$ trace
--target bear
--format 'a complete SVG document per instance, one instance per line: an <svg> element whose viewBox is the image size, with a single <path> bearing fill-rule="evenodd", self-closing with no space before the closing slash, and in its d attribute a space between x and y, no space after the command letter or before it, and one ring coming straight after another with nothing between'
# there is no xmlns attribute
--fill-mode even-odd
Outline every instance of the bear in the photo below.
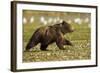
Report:
<svg viewBox="0 0 100 73"><path fill-rule="evenodd" d="M73 44L68 40L64 38L64 36L66 33L70 33L74 31L74 30L71 26L70 24L63 20L61 23L56 24L49 26L41 27L36 30L33 34L28 43L26 47L26 51L28 51L33 47L35 47L38 43L42 44L40 46L40 50L46 51L48 46L49 45L55 42L59 49L64 50L64 48L65 50L64 45L68 45L73 46Z"/></svg>

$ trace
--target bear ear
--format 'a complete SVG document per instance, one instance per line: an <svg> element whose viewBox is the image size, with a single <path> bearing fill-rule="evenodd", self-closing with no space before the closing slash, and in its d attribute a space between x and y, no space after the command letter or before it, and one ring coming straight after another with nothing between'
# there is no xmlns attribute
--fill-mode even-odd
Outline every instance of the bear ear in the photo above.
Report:
<svg viewBox="0 0 100 73"><path fill-rule="evenodd" d="M62 27L62 26L65 22L63 19L61 24L60 22L60 27Z"/></svg>
<svg viewBox="0 0 100 73"><path fill-rule="evenodd" d="M62 23L63 24L66 22L63 20Z"/></svg>

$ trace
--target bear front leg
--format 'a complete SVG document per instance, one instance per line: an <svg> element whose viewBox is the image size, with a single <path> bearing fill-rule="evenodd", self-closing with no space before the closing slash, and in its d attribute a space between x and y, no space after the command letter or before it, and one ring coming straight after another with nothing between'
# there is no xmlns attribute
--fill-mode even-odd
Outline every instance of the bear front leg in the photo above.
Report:
<svg viewBox="0 0 100 73"><path fill-rule="evenodd" d="M47 49L46 49L48 45L44 45L42 43L40 49L44 51L47 51Z"/></svg>
<svg viewBox="0 0 100 73"><path fill-rule="evenodd" d="M65 39L64 41L65 41L64 45L68 45L73 46L73 45L70 41Z"/></svg>
<svg viewBox="0 0 100 73"><path fill-rule="evenodd" d="M62 46L64 46L62 42L60 40L56 42L56 45L60 48L58 49L64 50L66 49Z"/></svg>
<svg viewBox="0 0 100 73"><path fill-rule="evenodd" d="M59 36L56 41L56 45L60 48L58 49L65 50L64 46L63 48L64 44L64 38L61 36Z"/></svg>
<svg viewBox="0 0 100 73"><path fill-rule="evenodd" d="M58 44L56 45L60 48L58 49L64 50L65 50L65 49L62 44Z"/></svg>

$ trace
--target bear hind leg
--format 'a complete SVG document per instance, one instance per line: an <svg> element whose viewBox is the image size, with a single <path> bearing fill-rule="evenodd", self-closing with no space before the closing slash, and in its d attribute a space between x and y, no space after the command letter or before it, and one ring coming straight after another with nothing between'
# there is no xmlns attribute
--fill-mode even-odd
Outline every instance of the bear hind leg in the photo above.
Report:
<svg viewBox="0 0 100 73"><path fill-rule="evenodd" d="M43 51L47 51L47 49L45 49L49 46L47 45L42 45L42 43L40 49Z"/></svg>

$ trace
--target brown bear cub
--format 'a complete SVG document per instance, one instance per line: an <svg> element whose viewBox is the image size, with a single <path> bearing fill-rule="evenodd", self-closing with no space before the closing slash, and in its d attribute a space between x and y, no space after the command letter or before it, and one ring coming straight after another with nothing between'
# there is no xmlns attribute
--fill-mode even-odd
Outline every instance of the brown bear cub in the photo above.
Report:
<svg viewBox="0 0 100 73"><path fill-rule="evenodd" d="M71 26L71 25L64 21L60 22L62 23L56 24L52 26L41 27L36 30L33 34L28 43L26 47L26 50L28 50L35 46L39 43L41 44L41 45L40 49L44 51L46 51L49 44L51 44L55 42L56 44L59 48L60 49L62 49L63 51L64 47L62 46L67 45L71 45L72 47L72 43L68 40L63 37L66 33L69 33L74 31Z"/></svg>

